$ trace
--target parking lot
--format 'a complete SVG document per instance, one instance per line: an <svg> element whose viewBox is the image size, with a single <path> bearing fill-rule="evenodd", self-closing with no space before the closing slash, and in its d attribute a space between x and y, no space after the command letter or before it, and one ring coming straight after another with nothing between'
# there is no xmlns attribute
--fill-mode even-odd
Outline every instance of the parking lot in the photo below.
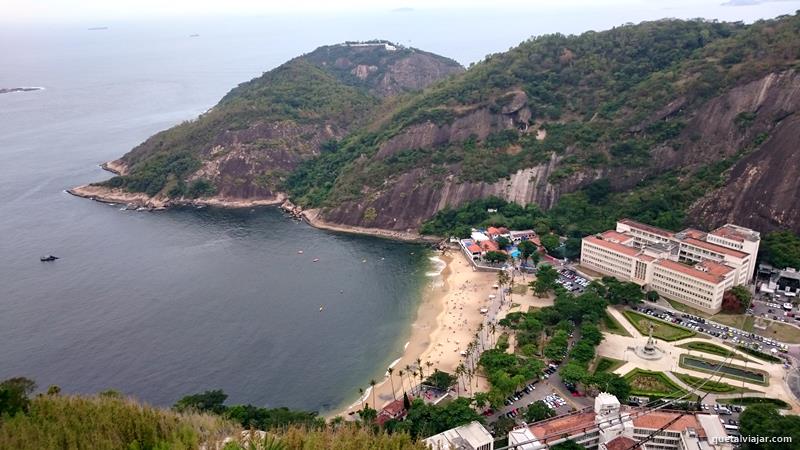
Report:
<svg viewBox="0 0 800 450"><path fill-rule="evenodd" d="M559 271L559 277L556 281L556 283L560 284L573 293L579 294L583 292L590 282L590 280L582 277L572 270L566 268Z"/></svg>
<svg viewBox="0 0 800 450"><path fill-rule="evenodd" d="M781 303L774 301L766 301L754 300L750 309L746 312L755 316L800 326L800 314L792 303L787 302Z"/></svg>
<svg viewBox="0 0 800 450"><path fill-rule="evenodd" d="M507 398L503 407L498 411L487 414L490 423L503 415L518 421L524 421L524 414L527 407L538 400L542 400L559 415L565 414L576 408L580 409L593 404L591 399L577 393L570 394L569 389L560 378L557 364L550 364L544 371L541 379L532 381L511 397Z"/></svg>
<svg viewBox="0 0 800 450"><path fill-rule="evenodd" d="M789 349L787 345L759 335L713 322L704 318L674 311L670 311L654 306L640 306L633 309L656 318L715 337L735 345L744 345L759 351L779 356Z"/></svg>

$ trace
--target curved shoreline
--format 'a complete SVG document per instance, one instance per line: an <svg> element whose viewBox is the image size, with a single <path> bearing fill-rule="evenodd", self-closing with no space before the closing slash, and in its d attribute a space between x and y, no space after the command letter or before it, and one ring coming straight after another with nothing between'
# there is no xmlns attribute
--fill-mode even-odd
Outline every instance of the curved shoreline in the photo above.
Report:
<svg viewBox="0 0 800 450"><path fill-rule="evenodd" d="M439 275L431 276L417 311L417 315L411 325L411 335L403 350L399 359L392 362L390 366L394 368L394 387L390 381L384 368L382 380L374 387L378 411L395 398L401 398L404 391L408 391L409 386L406 380L401 388L398 374L399 369L405 371L407 365L416 367L418 358L422 360L424 370L426 375L436 369L452 373L462 359L460 353L473 338L477 328L484 318L479 311L480 304L487 299L496 278L495 273L485 272L475 272L460 252L435 256L445 264ZM346 407L326 414L325 418L331 418L337 415L348 417L358 409L362 400L366 403L372 403L372 389L365 390L365 395ZM426 366L427 361L432 363L431 367ZM436 281L440 276L441 282Z"/></svg>

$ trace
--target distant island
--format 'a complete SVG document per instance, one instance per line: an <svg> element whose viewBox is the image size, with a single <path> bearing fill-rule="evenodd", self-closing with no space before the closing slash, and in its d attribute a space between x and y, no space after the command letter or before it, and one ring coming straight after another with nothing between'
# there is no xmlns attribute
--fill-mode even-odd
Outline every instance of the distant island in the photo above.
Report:
<svg viewBox="0 0 800 450"><path fill-rule="evenodd" d="M86 30L90 31L94 31L107 30L110 28L106 26L101 26L99 27L91 27Z"/></svg>
<svg viewBox="0 0 800 450"><path fill-rule="evenodd" d="M45 88L41 87L17 87L15 88L0 88L0 94L4 94L16 92L25 92L42 90Z"/></svg>

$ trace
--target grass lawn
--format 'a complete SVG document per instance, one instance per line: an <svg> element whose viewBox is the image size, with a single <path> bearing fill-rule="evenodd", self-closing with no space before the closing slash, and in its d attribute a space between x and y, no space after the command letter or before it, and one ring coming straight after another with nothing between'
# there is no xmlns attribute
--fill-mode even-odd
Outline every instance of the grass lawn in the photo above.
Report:
<svg viewBox="0 0 800 450"><path fill-rule="evenodd" d="M779 363L783 361L780 358L745 346L739 345L738 344L737 349L754 357L765 361L775 363Z"/></svg>
<svg viewBox="0 0 800 450"><path fill-rule="evenodd" d="M593 371L594 374L599 373L608 372L612 372L618 368L625 364L625 361L619 360L613 358L605 357L600 357L597 362Z"/></svg>
<svg viewBox="0 0 800 450"><path fill-rule="evenodd" d="M528 285L523 283L524 284L515 284L511 290L511 294L524 295L527 293L528 289Z"/></svg>
<svg viewBox="0 0 800 450"><path fill-rule="evenodd" d="M631 386L631 394L642 396L675 398L687 394L687 392L667 377L664 373L636 368L624 376Z"/></svg>
<svg viewBox="0 0 800 450"><path fill-rule="evenodd" d="M706 381L702 378L695 377L691 375L683 373L673 372L676 377L689 386L696 388L702 385L699 389L700 391L719 394L756 392L751 389L733 386L729 384L711 380Z"/></svg>
<svg viewBox="0 0 800 450"><path fill-rule="evenodd" d="M647 336L649 332L648 322L653 324L653 337L667 341L674 341L694 336L697 334L693 331L652 317L633 311L627 310L622 312L628 320L632 323L642 335Z"/></svg>
<svg viewBox="0 0 800 450"><path fill-rule="evenodd" d="M609 332L610 333L624 336L631 337L630 333L628 333L622 325L612 316L606 312L602 320L601 327L601 331Z"/></svg>
<svg viewBox="0 0 800 450"><path fill-rule="evenodd" d="M732 404L745 406L757 404L771 404L776 406L780 409L791 409L790 405L786 402L780 399L769 398L765 397L737 397L733 398L725 398L727 399L718 398L717 401L723 404Z"/></svg>
<svg viewBox="0 0 800 450"><path fill-rule="evenodd" d="M749 359L737 354L732 350L723 347L709 342L690 342L684 344L678 345L678 347L700 352L726 357L733 356L733 358L745 361Z"/></svg>
<svg viewBox="0 0 800 450"><path fill-rule="evenodd" d="M757 332L762 335L769 338L778 340L783 342L795 344L800 343L800 329L794 326L779 322L771 321L767 321L770 322L766 330L760 330L756 329Z"/></svg>
<svg viewBox="0 0 800 450"><path fill-rule="evenodd" d="M769 376L765 371L739 365L729 364L703 358L695 355L681 354L679 358L679 367L712 374L723 377L746 382L767 386L769 385ZM700 361L690 364L685 361L688 358ZM717 365L721 366L720 370L714 369Z"/></svg>
<svg viewBox="0 0 800 450"><path fill-rule="evenodd" d="M728 314L720 313L715 315L711 315L683 304L676 301L667 299L667 300L674 309L693 315L713 320L713 321L727 326L736 328L751 332L753 331L753 316L741 314Z"/></svg>

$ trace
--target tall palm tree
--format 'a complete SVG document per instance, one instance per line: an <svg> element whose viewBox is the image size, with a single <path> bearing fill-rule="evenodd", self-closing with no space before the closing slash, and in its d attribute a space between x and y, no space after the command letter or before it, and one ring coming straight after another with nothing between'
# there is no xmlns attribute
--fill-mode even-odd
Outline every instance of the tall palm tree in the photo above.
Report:
<svg viewBox="0 0 800 450"><path fill-rule="evenodd" d="M414 382L416 382L417 371L412 370L412 374ZM412 394L414 394L414 388L413 383L411 387Z"/></svg>
<svg viewBox="0 0 800 450"><path fill-rule="evenodd" d="M364 392L363 388L359 388L359 394L361 405L361 409L363 412L364 408Z"/></svg>
<svg viewBox="0 0 800 450"><path fill-rule="evenodd" d="M420 357L418 357L416 361L417 362L417 366L419 369L421 374L422 372L422 361Z"/></svg>
<svg viewBox="0 0 800 450"><path fill-rule="evenodd" d="M396 400L395 389L394 391L393 383L393 379L392 375L394 371L394 369L390 367L390 368L387 369L387 373L388 373L392 390L392 394L395 401Z"/></svg>
<svg viewBox="0 0 800 450"><path fill-rule="evenodd" d="M401 368L399 371L398 369L398 375L400 379L401 383L401 389L405 394L404 380L403 378L404 372Z"/></svg>
<svg viewBox="0 0 800 450"><path fill-rule="evenodd" d="M493 321L490 325L490 332L492 336L492 345L493 347L496 345L496 341L495 337L496 333L496 323L494 322Z"/></svg>
<svg viewBox="0 0 800 450"><path fill-rule="evenodd" d="M430 374L432 374L431 369L431 368L433 365L434 364L430 361L426 361L425 365L428 367L429 373Z"/></svg>
<svg viewBox="0 0 800 450"><path fill-rule="evenodd" d="M375 391L376 391L375 387L377 383L376 382L373 378L369 383L372 389L371 390L373 402L373 410L374 408L377 412L377 405L375 401Z"/></svg>

